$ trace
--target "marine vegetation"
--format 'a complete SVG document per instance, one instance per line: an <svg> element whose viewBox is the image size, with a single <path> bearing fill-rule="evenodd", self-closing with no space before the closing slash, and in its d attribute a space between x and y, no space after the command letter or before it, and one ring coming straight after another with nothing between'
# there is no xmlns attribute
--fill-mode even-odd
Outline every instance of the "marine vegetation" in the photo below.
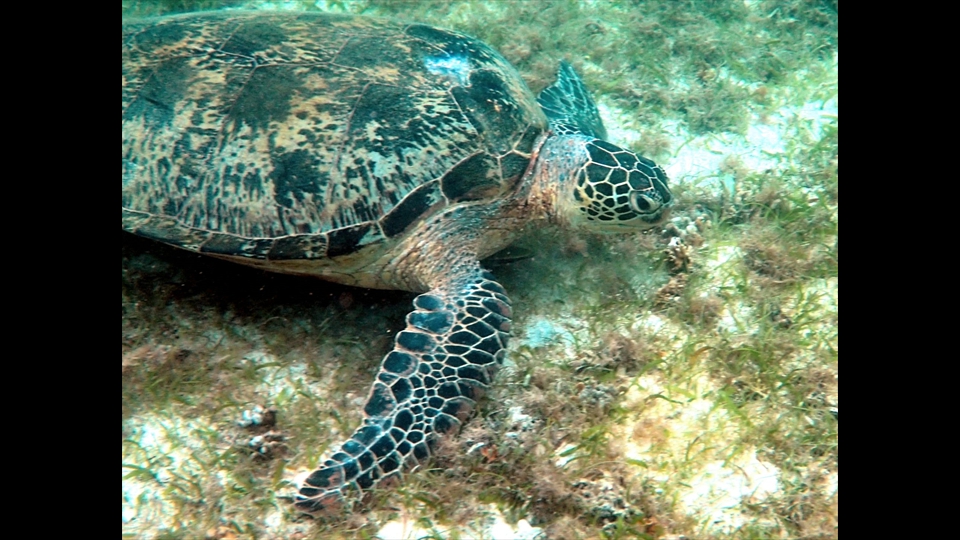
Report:
<svg viewBox="0 0 960 540"><path fill-rule="evenodd" d="M369 383L385 374L380 359L393 350L412 301L428 317L416 293L358 288L237 265L122 233L122 534L130 538L536 538L832 538L838 535L838 103L837 6L836 2L567 2L231 2L233 7L356 13L435 26L474 36L501 52L536 96L556 83L558 66L565 64L595 99L607 141L658 161L670 178L670 216L649 229L618 235L536 226L522 230L507 252L479 254L502 289L477 289L510 298L510 335L501 367L468 420L437 442L430 457L392 489L370 488L362 499L316 521L296 509L299 487L366 424ZM227 2L141 2L123 2L124 18L223 7ZM390 400L372 403L385 412Z"/></svg>

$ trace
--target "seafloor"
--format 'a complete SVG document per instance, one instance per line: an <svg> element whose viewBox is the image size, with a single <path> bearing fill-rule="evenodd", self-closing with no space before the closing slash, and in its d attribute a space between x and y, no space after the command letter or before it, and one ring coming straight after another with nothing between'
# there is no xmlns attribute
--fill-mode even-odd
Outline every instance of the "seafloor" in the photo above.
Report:
<svg viewBox="0 0 960 540"><path fill-rule="evenodd" d="M122 1L123 17L222 7L348 11L427 22L477 35L500 50L519 69L535 92L550 82L559 59L571 61L594 91L612 141L654 158L666 168L678 201L671 223L654 231L622 237L577 236L553 231L533 231L511 255L488 262L514 301L514 334L507 362L477 414L459 436L443 440L430 467L408 475L403 487L380 493L338 520L317 521L295 514L288 505L298 476L314 467L328 450L358 424L369 383L410 305L412 294L351 289L314 280L268 274L168 248L122 233L122 535L127 538L690 538L838 538L838 1L472 1L217 2L200 0Z"/></svg>

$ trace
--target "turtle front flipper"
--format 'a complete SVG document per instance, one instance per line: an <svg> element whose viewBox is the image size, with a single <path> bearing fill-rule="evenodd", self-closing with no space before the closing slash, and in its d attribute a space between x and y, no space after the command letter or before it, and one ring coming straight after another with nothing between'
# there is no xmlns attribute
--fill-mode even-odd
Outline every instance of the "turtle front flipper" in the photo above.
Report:
<svg viewBox="0 0 960 540"><path fill-rule="evenodd" d="M295 508L310 514L336 514L342 509L346 500L359 496L385 480L400 480L404 470L415 467L428 457L437 435L455 431L471 413L477 400L492 380L503 358L510 326L511 309L505 292L490 273L476 267L460 279L451 281L417 297L413 302L415 310L406 317L407 327L396 336L394 349L384 358L364 409L367 418L347 442L305 480L295 499Z"/></svg>
<svg viewBox="0 0 960 540"><path fill-rule="evenodd" d="M580 134L599 139L606 139L607 135L596 105L585 85L569 63L562 61L558 70L556 82L541 91L537 100L549 120L551 129L558 135Z"/></svg>

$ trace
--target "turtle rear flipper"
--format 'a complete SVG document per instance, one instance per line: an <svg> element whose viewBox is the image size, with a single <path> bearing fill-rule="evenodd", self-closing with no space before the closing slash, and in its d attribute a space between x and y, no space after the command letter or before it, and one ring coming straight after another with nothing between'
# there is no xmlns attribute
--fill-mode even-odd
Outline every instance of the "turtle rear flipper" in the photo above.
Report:
<svg viewBox="0 0 960 540"><path fill-rule="evenodd" d="M586 87L571 65L565 61L561 61L555 82L541 91L537 99L548 119L552 130L557 134L562 135L574 134L578 133L598 139L607 139L607 134L596 106Z"/></svg>
<svg viewBox="0 0 960 540"><path fill-rule="evenodd" d="M417 297L414 301L415 310L407 316L407 328L397 334L394 349L385 356L364 409L367 418L347 442L304 481L295 499L295 506L301 511L313 514L337 514L348 499L361 495L386 479L400 480L404 470L413 468L429 457L436 435L455 431L472 412L477 400L489 385L503 358L510 326L511 309L505 292L490 274L474 264L465 276Z"/></svg>

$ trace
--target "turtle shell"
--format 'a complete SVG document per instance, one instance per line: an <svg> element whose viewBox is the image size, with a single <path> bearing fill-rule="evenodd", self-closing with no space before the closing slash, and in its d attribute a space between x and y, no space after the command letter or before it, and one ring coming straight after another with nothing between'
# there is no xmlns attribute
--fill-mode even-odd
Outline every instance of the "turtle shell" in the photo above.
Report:
<svg viewBox="0 0 960 540"><path fill-rule="evenodd" d="M489 46L468 36L427 26L353 16L310 13L213 12L123 23L122 28L122 226L125 230L187 249L242 260L276 270L303 273L302 266L283 266L282 261L361 259L380 256L419 221L446 206L470 200L496 200L514 188L528 166L536 138L547 129L547 119L515 69Z"/></svg>

